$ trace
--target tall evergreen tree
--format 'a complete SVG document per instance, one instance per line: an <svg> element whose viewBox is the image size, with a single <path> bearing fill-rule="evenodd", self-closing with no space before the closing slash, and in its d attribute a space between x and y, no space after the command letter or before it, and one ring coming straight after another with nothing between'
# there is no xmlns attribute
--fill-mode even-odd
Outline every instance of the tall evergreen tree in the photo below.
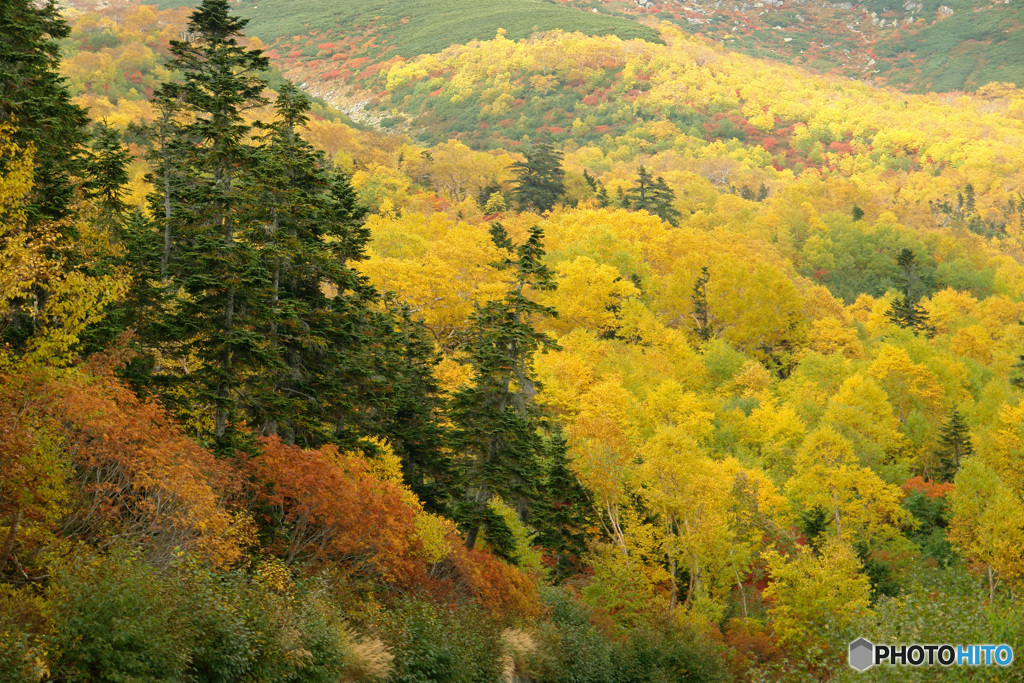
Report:
<svg viewBox="0 0 1024 683"><path fill-rule="evenodd" d="M373 391L362 402L373 407L368 416L375 422L366 427L372 433L384 435L402 460L404 480L430 512L453 516L465 486L460 463L448 452L449 432L442 424L448 409L434 371L440 357L430 334L422 323L413 320L408 307L391 301L385 301L389 313L380 314L388 324L367 345L375 352L376 360L368 385Z"/></svg>
<svg viewBox="0 0 1024 683"><path fill-rule="evenodd" d="M607 208L610 204L610 199L604 184L599 181L585 169L583 175L585 181L588 185L595 193L595 197L602 208Z"/></svg>
<svg viewBox="0 0 1024 683"><path fill-rule="evenodd" d="M262 259L246 236L246 216L251 200L242 190L242 179L256 168L255 150L248 142L256 127L244 119L244 112L266 104L262 93L267 84L262 75L270 64L259 50L249 50L238 44L246 21L230 15L227 0L205 0L190 17L187 40L170 42L173 58L168 67L181 73L182 82L164 83L154 97L177 126L173 142L177 166L187 180L176 194L164 198L168 206L167 226L175 251L170 268L182 293L174 327L188 341L188 350L203 363L189 380L198 383L199 397L214 406L214 438L224 439L230 423L242 419L236 408L246 392L245 376L260 374L272 361L255 331L264 324L269 314L263 288L267 278Z"/></svg>
<svg viewBox="0 0 1024 683"><path fill-rule="evenodd" d="M551 210L565 191L564 182L564 171L561 165L562 153L556 149L550 140L541 139L528 148L524 153L526 157L525 161L514 162L512 170L516 177L511 193L512 200L520 210L534 210L541 213Z"/></svg>
<svg viewBox="0 0 1024 683"><path fill-rule="evenodd" d="M551 553L555 561L554 574L556 582L582 569L582 559L587 550L587 528L593 525L593 503L590 494L569 468L567 443L560 433L556 432L545 439L546 484L535 511L536 526L540 529L536 541Z"/></svg>
<svg viewBox="0 0 1024 683"><path fill-rule="evenodd" d="M924 289L919 267L914 252L910 249L904 248L897 257L897 264L900 270L900 279L902 280L901 295L896 297L887 313L887 317L894 323L917 334L923 333L929 337L934 336L935 330L928 322L928 314L919 303Z"/></svg>
<svg viewBox="0 0 1024 683"><path fill-rule="evenodd" d="M99 201L99 206L103 219L110 224L120 223L128 209L124 199L129 178L128 169L131 157L118 132L101 121L94 126L94 135L91 146L91 170L90 177L85 184L89 193Z"/></svg>
<svg viewBox="0 0 1024 683"><path fill-rule="evenodd" d="M523 244L515 245L499 223L491 227L492 242L510 255L495 266L510 274L512 279L508 293L501 299L489 302L476 310L472 321L471 338L466 348L473 373L473 382L453 396L452 415L461 449L468 455L467 498L460 516L467 530L467 547L474 548L480 528L486 525L488 513L487 501L493 496L499 496L517 511L521 519L528 519L530 506L541 495L538 486L544 474L542 463L544 445L538 431L540 413L533 400L538 388L533 369L533 355L538 350L554 348L554 341L531 326L533 318L540 315L555 316L554 309L537 303L528 297L528 290L552 290L555 286L551 272L543 263L542 229L534 226Z"/></svg>
<svg viewBox="0 0 1024 683"><path fill-rule="evenodd" d="M350 319L359 317L376 293L347 263L362 258L364 208L360 207L345 178L334 173L296 130L306 122L309 100L291 84L284 84L275 103L277 115L258 145L252 172L239 181L240 192L251 199L245 219L247 240L259 257L256 271L266 277L262 294L265 313L253 328L261 334L266 363L264 371L247 385L242 408L247 421L264 434L280 434L285 441L309 445L327 440L333 429L327 416L345 379L337 377L338 385L325 384L325 377L337 375L338 365L354 366L338 355L359 345L341 330L358 328Z"/></svg>
<svg viewBox="0 0 1024 683"><path fill-rule="evenodd" d="M949 482L953 480L964 459L974 454L974 450L967 425L962 414L955 407L950 410L947 421L940 430L939 448L935 451L939 460L938 477L942 481Z"/></svg>
<svg viewBox="0 0 1024 683"><path fill-rule="evenodd" d="M258 125L246 122L244 111L263 104L265 58L237 45L244 22L229 17L224 0L207 0L191 17L189 42L174 42L173 51L182 82L166 83L158 92L159 119L148 130L156 169L151 207L163 239L152 227L132 224L139 268L150 271L137 282L173 293L174 300L163 319L149 327L164 356L175 353L202 363L185 376L165 371L154 379L187 389L164 394L187 397L187 409L205 403L214 407L213 437L227 447L242 424L250 430L306 446L334 443L350 448L366 436L383 436L405 461L408 481L431 510L447 511L456 473L445 451L440 392L432 373L438 357L422 326L397 305L388 305L353 264L365 258L369 232L363 223L366 213L350 183L298 134L308 118L309 99L289 82L279 87L272 121Z"/></svg>
<svg viewBox="0 0 1024 683"><path fill-rule="evenodd" d="M34 148L34 193L26 207L30 222L62 219L70 213L77 183L76 177L85 176L88 117L84 109L72 103L63 77L59 75L60 53L59 41L70 34L70 30L60 15L57 2L49 0L41 4L27 0L3 0L0 5L0 124L13 125L15 132L12 140L24 148L31 144Z"/></svg>
<svg viewBox="0 0 1024 683"><path fill-rule="evenodd" d="M444 453L444 430L439 426L443 405L432 367L440 360L423 326L412 319L406 307L383 299L353 265L366 257L365 248L370 236L363 222L366 214L347 178L333 170L322 156L297 134L308 118L309 99L290 83L282 86L275 104L277 117L261 140L258 164L246 187L254 198L251 239L256 241L270 280L267 294L271 313L264 336L274 361L249 392L246 415L249 422L265 433L279 435L286 441L314 445L328 441L352 445L361 435L385 435L403 461L407 482L432 511L447 511L457 475L452 460Z"/></svg>
<svg viewBox="0 0 1024 683"><path fill-rule="evenodd" d="M1018 360L1013 366L1009 378L1009 383L1013 386L1024 389L1024 354L1018 354ZM1018 320L1018 326L1024 326L1024 321Z"/></svg>
<svg viewBox="0 0 1024 683"><path fill-rule="evenodd" d="M124 199L131 157L118 132L104 123L94 125L90 154L91 173L83 187L95 201L99 212L98 221L121 246L121 251L115 258L89 264L92 272L103 271L110 272L116 267L131 280L125 297L108 308L104 319L84 332L83 345L86 352L98 351L108 347L123 333L131 328L137 337L152 335L148 325L157 315L166 298L166 288L151 280L155 272L153 268L153 235L149 222L139 210L130 210ZM144 351L130 362L124 372L140 388L144 368L151 359ZM136 342L136 351L143 351Z"/></svg>
<svg viewBox="0 0 1024 683"><path fill-rule="evenodd" d="M707 297L707 287L710 277L707 265L703 266L695 282L691 296L691 302L693 307L694 331L702 342L708 341L716 335L710 316Z"/></svg>
<svg viewBox="0 0 1024 683"><path fill-rule="evenodd" d="M623 207L638 210L645 210L650 214L658 216L673 226L677 226L681 214L674 208L675 194L661 176L654 179L642 163L638 170L638 176L636 184L624 195Z"/></svg>

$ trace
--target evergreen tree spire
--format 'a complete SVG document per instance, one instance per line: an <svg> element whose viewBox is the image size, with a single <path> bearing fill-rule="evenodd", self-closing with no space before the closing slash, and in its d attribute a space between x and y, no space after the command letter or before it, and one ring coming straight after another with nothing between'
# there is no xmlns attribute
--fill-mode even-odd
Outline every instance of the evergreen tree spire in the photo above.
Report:
<svg viewBox="0 0 1024 683"><path fill-rule="evenodd" d="M583 556L586 552L587 528L593 524L593 502L589 493L569 467L567 443L563 436L556 432L547 438L544 443L547 466L546 486L536 511L537 527L541 530L537 537L537 542L552 553L555 561L554 571L556 582L579 570Z"/></svg>
<svg viewBox="0 0 1024 683"><path fill-rule="evenodd" d="M703 266L695 282L691 296L691 300L693 308L694 331L702 342L710 341L716 334L710 318L707 297L707 287L710 277L707 265Z"/></svg>
<svg viewBox="0 0 1024 683"><path fill-rule="evenodd" d="M3 0L0 4L0 92L0 124L12 124L15 130L13 141L23 148L31 145L34 149L34 193L26 208L30 221L59 220L70 213L78 177L84 176L88 118L84 109L72 103L64 78L59 75L60 55L59 41L71 33L61 16L57 2L49 0L41 4L27 0Z"/></svg>
<svg viewBox="0 0 1024 683"><path fill-rule="evenodd" d="M515 184L511 191L511 197L520 210L534 210L540 213L550 211L565 191L564 184L564 171L561 166L562 154L548 139L540 139L525 151L526 161L515 162L511 168L516 177Z"/></svg>
<svg viewBox="0 0 1024 683"><path fill-rule="evenodd" d="M918 303L923 292L923 285L915 255L911 249L905 247L897 257L897 264L901 271L900 276L902 283L902 296L897 296L887 313L889 320L899 326L912 331L915 335L923 333L929 337L935 335L935 329L928 323L928 315L922 306Z"/></svg>
<svg viewBox="0 0 1024 683"><path fill-rule="evenodd" d="M120 134L104 122L99 122L94 127L94 138L92 143L91 178L86 184L90 194L99 200L101 213L108 222L119 222L128 209L124 199L128 179L128 165L132 158L122 143Z"/></svg>
<svg viewBox="0 0 1024 683"><path fill-rule="evenodd" d="M165 260L168 274L173 275L183 294L173 326L203 364L188 381L199 381L198 393L214 406L213 436L224 439L231 421L240 419L237 406L246 399L248 375L259 374L272 361L254 333L265 321L267 310L263 293L267 279L261 260L246 236L249 199L242 190L242 180L255 169L255 153L248 141L256 127L244 119L244 112L265 104L263 73L270 65L260 51L243 48L237 43L246 21L230 15L227 0L205 0L190 17L187 40L171 42L172 60L168 67L181 73L182 82L165 83L154 96L170 130L163 133L165 167L161 171L169 177L173 169L181 180L173 187L164 186L165 228Z"/></svg>
<svg viewBox="0 0 1024 683"><path fill-rule="evenodd" d="M955 407L950 410L946 424L941 429L939 443L939 447L936 451L939 461L938 478L942 481L949 482L953 480L964 459L974 454L974 450L967 425L962 414Z"/></svg>
<svg viewBox="0 0 1024 683"><path fill-rule="evenodd" d="M491 227L492 242L510 255L495 265L513 276L508 293L502 299L489 302L475 312L467 351L474 376L473 383L453 396L452 414L461 448L470 456L466 477L468 490L461 519L467 528L467 547L474 547L480 527L486 524L488 499L496 494L516 509L521 519L527 519L530 506L539 496L538 484L543 476L542 460L543 444L538 434L539 411L532 399L539 389L533 371L533 356L536 351L556 347L551 338L533 329L532 320L537 315L555 316L554 309L539 304L528 297L528 290L552 290L555 286L551 272L543 263L542 229L534 226L523 244L515 245L499 223Z"/></svg>
<svg viewBox="0 0 1024 683"><path fill-rule="evenodd" d="M636 210L645 210L650 214L658 216L673 226L677 226L681 215L674 207L675 195L661 176L654 178L641 162L639 167L637 181L633 188L624 195L622 204L624 208L630 208Z"/></svg>

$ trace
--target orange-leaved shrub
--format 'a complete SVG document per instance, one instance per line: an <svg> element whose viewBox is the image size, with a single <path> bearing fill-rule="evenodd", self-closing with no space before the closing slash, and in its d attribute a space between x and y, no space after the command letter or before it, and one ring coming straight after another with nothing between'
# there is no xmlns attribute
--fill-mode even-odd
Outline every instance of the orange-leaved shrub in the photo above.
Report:
<svg viewBox="0 0 1024 683"><path fill-rule="evenodd" d="M422 544L416 533L415 518L420 509L419 503L401 484L375 475L367 459L359 454L339 451L335 446L326 445L316 449L305 449L283 443L277 436L260 439L260 454L240 462L240 471L246 474L255 516L274 534L268 547L289 565L298 560L338 563L360 574L389 583L407 586L422 585L426 580L426 565L422 557Z"/></svg>
<svg viewBox="0 0 1024 683"><path fill-rule="evenodd" d="M167 562L178 552L193 553L217 566L228 566L241 557L241 537L246 533L247 521L230 513L221 503L221 492L229 486L230 472L213 455L188 438L156 401L141 399L109 372L87 366L80 369L15 369L0 377L0 495L5 526L4 558L27 555L63 536L103 547L115 539L141 547L155 563Z"/></svg>

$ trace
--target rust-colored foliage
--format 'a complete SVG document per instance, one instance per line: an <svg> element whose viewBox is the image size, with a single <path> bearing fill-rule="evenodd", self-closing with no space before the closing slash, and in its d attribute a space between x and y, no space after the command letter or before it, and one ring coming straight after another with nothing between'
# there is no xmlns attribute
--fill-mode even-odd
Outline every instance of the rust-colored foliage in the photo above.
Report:
<svg viewBox="0 0 1024 683"><path fill-rule="evenodd" d="M730 664L737 676L741 676L752 665L763 664L774 661L780 657L782 653L767 630L755 621L734 618L729 620L725 626L723 642L730 648Z"/></svg>
<svg viewBox="0 0 1024 683"><path fill-rule="evenodd" d="M290 564L299 559L340 563L362 574L403 586L412 586L426 581L426 568L421 556L421 543L415 533L414 518L419 509L418 502L397 483L373 476L364 457L340 452L332 445L309 451L285 444L275 437L261 439L261 454L239 465L250 478L251 494L258 513L275 534L269 548Z"/></svg>
<svg viewBox="0 0 1024 683"><path fill-rule="evenodd" d="M523 572L486 551L468 550L458 537L450 538L451 552L446 560L449 575L457 591L466 593L496 615L516 614L533 616L539 614L540 607L533 583Z"/></svg>
<svg viewBox="0 0 1024 683"><path fill-rule="evenodd" d="M60 426L60 439L73 467L72 511L64 521L64 533L95 540L114 535L145 541L156 553L169 556L175 550L192 551L218 566L227 566L240 558L239 535L243 528L222 505L218 492L231 488L230 472L207 451L189 439L155 400L142 400L112 375L69 372L54 377L54 398L49 410L55 423Z"/></svg>
<svg viewBox="0 0 1024 683"><path fill-rule="evenodd" d="M227 472L209 453L187 438L157 403L143 400L100 366L75 370L16 370L0 378L0 520L6 560L54 541L59 536L82 540L101 547L116 539L142 545L155 561L168 561L176 551L192 552L218 566L230 565L241 556L238 534L245 529L245 521L238 522L221 504L218 491L228 487Z"/></svg>
<svg viewBox="0 0 1024 683"><path fill-rule="evenodd" d="M926 481L923 477L919 476L907 480L902 486L904 493L909 494L915 491L919 491L930 499L943 498L949 493L955 490L955 485L950 482L939 482L932 480Z"/></svg>

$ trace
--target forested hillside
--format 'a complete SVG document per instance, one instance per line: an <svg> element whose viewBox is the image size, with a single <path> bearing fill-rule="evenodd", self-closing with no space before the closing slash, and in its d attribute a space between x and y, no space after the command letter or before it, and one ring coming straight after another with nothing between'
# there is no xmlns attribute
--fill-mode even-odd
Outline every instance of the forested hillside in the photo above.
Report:
<svg viewBox="0 0 1024 683"><path fill-rule="evenodd" d="M653 40L658 22L667 22L689 33L750 56L800 65L821 74L846 77L912 92L974 91L990 82L1024 83L1024 69L1018 60L1024 45L1020 28L1024 11L1017 3L981 0L949 0L840 2L793 0L746 1L740 0L516 0L510 3L485 0L457 7L434 0L395 2L388 0L354 3L326 2L322 11L310 13L304 3L288 0L260 3L255 0L240 0L233 6L253 22L249 31L274 47L283 59L314 69L339 51L350 57L338 66L340 81L356 85L380 68L380 62L438 52L448 46L491 37L500 26L515 40L539 31L559 30ZM182 0L159 0L159 8L176 8ZM71 0L77 6L92 0Z"/></svg>
<svg viewBox="0 0 1024 683"><path fill-rule="evenodd" d="M728 681L935 680L935 667L848 669L846 644L861 636L878 643L1007 643L1024 652L1024 326L1024 91L1000 82L971 95L910 95L735 54L669 24L638 26L602 3L588 26L564 25L580 8L544 2L479 3L451 44L423 31L437 21L435 2L373 4L307 16L299 3L203 1L195 10L121 3L68 10L10 0L0 9L0 284L0 681ZM359 126L332 107L331 82L360 87ZM1015 665L942 670L948 680L1016 680ZM279 20L280 34L246 34L267 25L257 10ZM361 61L377 47L394 57Z"/></svg>

